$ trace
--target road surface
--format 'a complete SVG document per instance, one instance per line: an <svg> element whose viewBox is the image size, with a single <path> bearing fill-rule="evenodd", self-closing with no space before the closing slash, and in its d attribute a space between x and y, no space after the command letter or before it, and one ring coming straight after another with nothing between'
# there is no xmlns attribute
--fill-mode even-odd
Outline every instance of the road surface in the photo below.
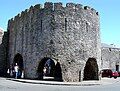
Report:
<svg viewBox="0 0 120 91"><path fill-rule="evenodd" d="M120 91L120 81L115 82L117 83L109 84L96 85L90 86L67 86L61 85L63 86L59 85L52 85L38 84L24 83L8 80L7 80L4 78L0 78L0 91ZM120 78L116 78L119 79L120 79ZM115 80L114 78L113 80Z"/></svg>

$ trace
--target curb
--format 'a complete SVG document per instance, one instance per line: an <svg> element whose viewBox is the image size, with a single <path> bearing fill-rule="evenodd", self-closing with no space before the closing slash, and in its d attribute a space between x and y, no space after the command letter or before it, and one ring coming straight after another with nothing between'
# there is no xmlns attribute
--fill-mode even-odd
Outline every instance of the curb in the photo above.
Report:
<svg viewBox="0 0 120 91"><path fill-rule="evenodd" d="M54 85L67 86L89 86L100 85L102 84L94 83L95 84L91 83L87 84L83 83L66 83L62 82L61 84L61 82L57 82L53 83L49 81L48 83L48 81L44 82L40 81L41 82L33 82L32 80L30 81L29 81L25 80L27 81L18 79L12 79L9 78L5 80L17 81L16 82L26 83L35 84L39 84L50 85Z"/></svg>

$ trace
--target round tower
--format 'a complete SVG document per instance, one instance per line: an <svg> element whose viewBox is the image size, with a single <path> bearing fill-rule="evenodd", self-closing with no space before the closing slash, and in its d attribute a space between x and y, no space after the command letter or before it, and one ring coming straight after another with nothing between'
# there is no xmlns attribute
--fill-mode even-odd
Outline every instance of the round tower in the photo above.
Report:
<svg viewBox="0 0 120 91"><path fill-rule="evenodd" d="M40 5L31 6L30 9L24 11L20 14L18 14L15 18L10 20L8 24L9 36L9 58L10 62L14 65L17 62L20 67L24 70L25 78L35 78L44 79L44 76L50 76L54 78L56 80L62 80L68 82L77 82L83 80L98 80L98 73L100 66L101 50L100 43L99 22L99 17L98 12L92 8L85 6L85 7L80 4L69 3L68 2L64 8L61 3L56 3L46 2L43 9ZM46 73L44 72L46 69Z"/></svg>

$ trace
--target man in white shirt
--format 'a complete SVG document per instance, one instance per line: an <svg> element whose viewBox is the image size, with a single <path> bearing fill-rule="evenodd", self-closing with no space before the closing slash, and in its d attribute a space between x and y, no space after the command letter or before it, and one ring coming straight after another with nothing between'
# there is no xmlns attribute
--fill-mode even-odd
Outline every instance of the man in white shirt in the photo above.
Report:
<svg viewBox="0 0 120 91"><path fill-rule="evenodd" d="M10 69L8 69L7 72L7 77L10 77Z"/></svg>
<svg viewBox="0 0 120 91"><path fill-rule="evenodd" d="M18 68L17 62L14 67L15 75L16 80L17 79L19 67Z"/></svg>

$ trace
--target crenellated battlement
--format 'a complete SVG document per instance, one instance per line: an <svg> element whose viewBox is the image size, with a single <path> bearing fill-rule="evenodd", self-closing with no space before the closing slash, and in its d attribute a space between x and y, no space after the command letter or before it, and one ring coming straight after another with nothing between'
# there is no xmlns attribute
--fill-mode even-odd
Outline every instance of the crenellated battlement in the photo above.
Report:
<svg viewBox="0 0 120 91"><path fill-rule="evenodd" d="M54 3L54 10L59 10L63 9L63 6L61 2L57 3Z"/></svg>
<svg viewBox="0 0 120 91"><path fill-rule="evenodd" d="M69 10L75 10L76 12L76 13L81 10L90 11L96 14L97 16L98 14L98 12L94 9L88 6L83 6L82 4L68 3L67 2L66 6L62 6L64 5L60 2L57 3L47 2L43 5L45 6L43 8L41 4L37 4L34 6L29 7L31 8L24 10L26 11L23 11L12 19L14 20L24 16L26 14L32 11L39 10L43 9L43 11L45 10L49 11L50 10L56 11L59 10L65 11L64 10L68 11L67 10L70 12L74 12Z"/></svg>
<svg viewBox="0 0 120 91"><path fill-rule="evenodd" d="M96 13L97 16L98 14L98 13L95 9L88 6L84 6L84 10L88 10L94 12L92 13Z"/></svg>
<svg viewBox="0 0 120 91"><path fill-rule="evenodd" d="M75 9L76 4L74 3L68 3L67 2L66 7L69 8Z"/></svg>
<svg viewBox="0 0 120 91"><path fill-rule="evenodd" d="M54 11L55 10L60 10L69 9L67 10L73 9L77 11L77 10L81 9L85 10L89 10L90 11L91 9L91 12L96 13L98 16L98 12L94 9L88 6L83 6L82 4L68 3L67 2L66 6L62 6L64 5L60 2L58 3L47 2L45 3L43 8L45 9L49 9ZM72 12L72 11L71 10L71 12Z"/></svg>
<svg viewBox="0 0 120 91"><path fill-rule="evenodd" d="M10 19L10 22L12 20L13 21L22 17L32 11L37 10L38 10L42 9L42 5L41 4L37 4L34 6L29 7L31 8L24 10L26 11L23 11L14 17L15 18Z"/></svg>
<svg viewBox="0 0 120 91"><path fill-rule="evenodd" d="M14 20L18 20L20 18L20 14L19 14L15 16L14 19Z"/></svg>
<svg viewBox="0 0 120 91"><path fill-rule="evenodd" d="M8 23L12 23L13 22L13 18L12 18L8 20Z"/></svg>
<svg viewBox="0 0 120 91"><path fill-rule="evenodd" d="M90 10L96 13L98 12L94 9L88 6L84 6L81 4L70 3L66 3L66 6L62 6L64 5L60 2L58 3L47 2L45 3L43 8L45 9L49 9L55 11L53 10L58 10L65 9L65 8L69 10L70 9L77 9L78 10L79 9ZM42 7L41 6L41 8L42 8Z"/></svg>
<svg viewBox="0 0 120 91"><path fill-rule="evenodd" d="M82 4L76 4L76 9L80 9L84 7L83 6Z"/></svg>
<svg viewBox="0 0 120 91"><path fill-rule="evenodd" d="M44 5L44 9L53 10L53 3L51 2L46 2Z"/></svg>
<svg viewBox="0 0 120 91"><path fill-rule="evenodd" d="M84 9L87 10L91 10L91 7L87 6L84 6Z"/></svg>
<svg viewBox="0 0 120 91"><path fill-rule="evenodd" d="M20 17L24 17L24 15L26 15L28 11L28 9L24 10L26 11L22 11L20 15L22 16Z"/></svg>
<svg viewBox="0 0 120 91"><path fill-rule="evenodd" d="M10 27L13 22L13 18L12 18L8 20L8 31Z"/></svg>
<svg viewBox="0 0 120 91"><path fill-rule="evenodd" d="M41 4L37 4L33 7L36 9L41 9L42 7L42 5Z"/></svg>

